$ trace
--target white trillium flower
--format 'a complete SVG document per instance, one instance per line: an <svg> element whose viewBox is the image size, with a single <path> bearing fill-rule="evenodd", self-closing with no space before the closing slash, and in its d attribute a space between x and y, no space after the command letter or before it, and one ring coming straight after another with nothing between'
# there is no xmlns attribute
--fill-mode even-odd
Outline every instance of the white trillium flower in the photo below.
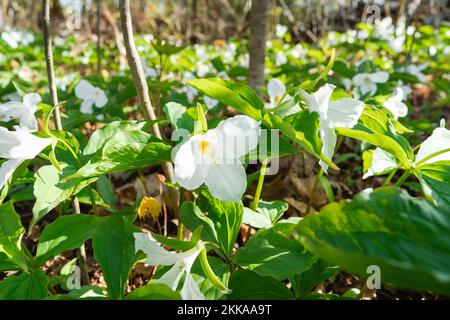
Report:
<svg viewBox="0 0 450 320"><path fill-rule="evenodd" d="M219 102L219 101L208 96L204 96L203 99L204 102L207 108L210 110L217 106Z"/></svg>
<svg viewBox="0 0 450 320"><path fill-rule="evenodd" d="M23 102L15 101L11 101L0 105L0 121L10 121L14 119L19 121L19 125L21 129L26 130L30 132L35 132L38 130L38 126L37 121L34 114L36 113L38 103L41 101L41 97L35 93L26 94L23 98Z"/></svg>
<svg viewBox="0 0 450 320"><path fill-rule="evenodd" d="M269 81L268 86L268 91L270 102L271 103L265 104L265 108L268 109L276 108L285 94L286 90L286 88L283 82L278 79L274 78L273 78ZM291 98L290 96L286 96L285 99L290 100Z"/></svg>
<svg viewBox="0 0 450 320"><path fill-rule="evenodd" d="M356 125L364 109L364 103L358 100L350 98L345 98L335 101L331 101L330 99L335 86L330 84L326 84L311 95L303 90L300 93L302 97L307 105L310 112L317 112L319 115L320 125L320 129L319 133L323 143L322 152L324 156L331 160L336 146L337 136L335 132L335 128L340 127L351 128ZM324 161L320 160L320 165L326 174L329 166Z"/></svg>
<svg viewBox="0 0 450 320"><path fill-rule="evenodd" d="M419 66L411 64L407 66L406 65L405 72L410 74L414 76L421 82L426 82L425 75L421 72L428 67L428 63L426 63L419 65Z"/></svg>
<svg viewBox="0 0 450 320"><path fill-rule="evenodd" d="M288 60L286 55L282 51L278 51L275 56L275 62L276 66L279 66L287 63Z"/></svg>
<svg viewBox="0 0 450 320"><path fill-rule="evenodd" d="M387 109L392 113L395 120L396 120L400 117L404 117L406 116L408 112L408 108L406 104L401 101L405 100L406 96L402 89L400 87L396 89L395 94L386 101L383 105L386 109Z"/></svg>
<svg viewBox="0 0 450 320"><path fill-rule="evenodd" d="M2 189L14 172L23 162L34 158L46 147L51 144L53 140L36 137L27 131L15 126L16 131L10 131L4 127L0 127L0 158L8 159L0 166L0 189Z"/></svg>
<svg viewBox="0 0 450 320"><path fill-rule="evenodd" d="M56 85L63 91L67 91L67 87L71 84L74 79L74 74L70 74L66 75L62 76L64 77L60 77L56 78Z"/></svg>
<svg viewBox="0 0 450 320"><path fill-rule="evenodd" d="M382 71L371 73L372 74L366 73L361 73L354 76L353 79L354 84L359 87L360 90L363 95L369 93L372 95L376 93L377 89L377 83L386 83L389 78L389 73Z"/></svg>
<svg viewBox="0 0 450 320"><path fill-rule="evenodd" d="M204 248L204 244L200 241L195 247L189 250L179 253L167 251L154 239L143 233L134 233L135 241L135 251L143 251L148 257L145 261L146 264L153 266L169 266L174 265L162 277L156 280L156 283L165 284L173 290L176 291L183 275L186 274L183 286L180 291L183 300L205 300L204 296L201 292L199 287L192 277L191 272L192 267L197 257Z"/></svg>
<svg viewBox="0 0 450 320"><path fill-rule="evenodd" d="M433 157L425 159L434 154L444 150L450 148L450 130L443 128L439 127L434 130L431 136L426 139L421 145L416 155L415 159L415 163L422 162L421 165L433 163L439 161L450 161L450 151L445 152ZM423 162L421 161L426 160Z"/></svg>
<svg viewBox="0 0 450 320"><path fill-rule="evenodd" d="M83 113L88 114L92 114L94 104L98 108L104 107L108 101L105 92L101 89L92 85L92 84L85 80L81 80L75 88L75 94L82 102L80 110Z"/></svg>
<svg viewBox="0 0 450 320"><path fill-rule="evenodd" d="M394 156L380 148L376 148L373 153L372 158L372 162L371 166L363 176L363 179L376 175L379 175L385 173L398 167L398 165Z"/></svg>
<svg viewBox="0 0 450 320"><path fill-rule="evenodd" d="M288 27L284 25L278 24L277 23L275 32L277 37L280 38L284 36L287 32L288 31Z"/></svg>
<svg viewBox="0 0 450 320"><path fill-rule="evenodd" d="M443 152L450 147L450 130L440 127L434 130L431 136L426 139L421 145L415 157L414 166L419 167L428 164L432 164L439 161L450 161L450 151ZM376 175L385 173L390 170L397 168L399 167L392 155L378 147L373 154L372 164L363 178L366 178L372 175ZM435 200L439 197L433 197L432 190L423 179L420 179L424 193Z"/></svg>
<svg viewBox="0 0 450 320"><path fill-rule="evenodd" d="M210 70L209 66L206 64L199 64L197 67L197 75L200 77L204 77Z"/></svg>
<svg viewBox="0 0 450 320"><path fill-rule="evenodd" d="M240 115L220 122L218 126L214 129L209 130L203 135L195 135L190 138L180 146L173 158L175 166L175 181L186 189L191 190L197 189L204 183L208 188L211 194L222 201L239 202L245 192L247 185L245 168L241 162L240 158L256 148L260 133L260 123L244 115Z"/></svg>

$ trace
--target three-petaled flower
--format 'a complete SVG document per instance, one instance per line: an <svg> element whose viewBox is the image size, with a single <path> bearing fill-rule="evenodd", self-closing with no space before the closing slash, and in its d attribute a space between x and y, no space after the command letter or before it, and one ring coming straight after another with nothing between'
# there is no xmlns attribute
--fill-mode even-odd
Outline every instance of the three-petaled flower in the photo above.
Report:
<svg viewBox="0 0 450 320"><path fill-rule="evenodd" d="M179 147L173 158L175 166L175 181L183 187L189 190L193 190L198 188L204 183L208 188L211 194L215 197L223 201L238 202L240 201L247 187L246 173L240 158L248 153L257 146L260 133L260 123L244 115L240 115L220 122L215 129L208 130L204 135L198 134L191 137Z"/></svg>
<svg viewBox="0 0 450 320"><path fill-rule="evenodd" d="M38 103L41 101L41 97L35 93L26 94L23 98L23 102L17 101L11 101L0 105L0 121L5 121L18 120L20 128L27 131L31 132L35 132L38 130L38 126L37 121L34 114L36 113Z"/></svg>
<svg viewBox="0 0 450 320"><path fill-rule="evenodd" d="M406 116L408 112L408 108L406 104L402 102L402 101L406 99L406 95L402 88L398 87L396 90L394 95L390 97L384 102L383 106L391 112L395 120L396 120L400 117L404 117Z"/></svg>
<svg viewBox="0 0 450 320"><path fill-rule="evenodd" d="M161 246L155 239L143 233L134 233L135 241L135 251L143 251L147 256L145 263L152 266L173 266L160 278L156 280L156 283L165 284L176 292L183 274L186 274L183 285L180 291L181 297L185 300L204 300L205 298L191 274L192 267L197 257L204 248L203 242L199 241L196 246L186 251L178 253L168 251Z"/></svg>
<svg viewBox="0 0 450 320"><path fill-rule="evenodd" d="M359 88L362 95L370 94L371 95L375 94L377 90L377 83L383 83L387 82L389 78L389 73L382 71L372 73L360 73L354 76L353 79L354 84Z"/></svg>
<svg viewBox="0 0 450 320"><path fill-rule="evenodd" d="M334 149L336 145L337 137L335 132L335 128L340 127L351 128L355 126L364 109L364 103L358 100L350 98L345 98L335 101L330 100L333 91L335 86L327 83L311 95L303 90L299 91L301 96L305 102L310 112L315 112L319 113L320 129L319 133L323 143L322 152L330 161L334 153ZM325 173L327 172L328 166L324 161L320 160L320 164Z"/></svg>
<svg viewBox="0 0 450 320"><path fill-rule="evenodd" d="M94 104L98 108L103 108L108 101L105 92L101 89L92 85L92 84L85 80L81 80L75 88L75 94L82 102L80 110L83 113L88 114L92 114Z"/></svg>
<svg viewBox="0 0 450 320"><path fill-rule="evenodd" d="M35 158L42 150L53 142L53 139L37 137L27 131L15 126L15 131L10 131L4 127L0 127L0 158L7 159L2 164L0 168L0 189L2 189L6 183L11 177L16 169L25 161Z"/></svg>

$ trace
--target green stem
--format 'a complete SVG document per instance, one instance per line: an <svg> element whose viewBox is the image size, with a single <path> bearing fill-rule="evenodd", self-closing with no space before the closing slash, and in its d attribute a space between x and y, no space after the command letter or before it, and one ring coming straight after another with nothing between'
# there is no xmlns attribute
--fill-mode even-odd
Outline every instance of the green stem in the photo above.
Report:
<svg viewBox="0 0 450 320"><path fill-rule="evenodd" d="M222 282L215 274L210 265L208 261L207 256L206 248L203 248L200 253L199 257L202 268L204 272L207 277L216 288L224 293L229 293L231 292Z"/></svg>
<svg viewBox="0 0 450 320"><path fill-rule="evenodd" d="M260 173L257 186L255 193L254 200L253 200L251 209L254 211L256 211L257 210L261 194L264 182L265 175L267 167L268 161L268 159L264 159L261 166Z"/></svg>
<svg viewBox="0 0 450 320"><path fill-rule="evenodd" d="M397 169L396 169L392 171L389 175L384 182L382 186L383 186L383 187L388 185L397 171Z"/></svg>
<svg viewBox="0 0 450 320"><path fill-rule="evenodd" d="M95 195L94 190L91 186L90 189L90 199L92 206L94 214L97 216L99 215L99 211L95 200Z"/></svg>
<svg viewBox="0 0 450 320"><path fill-rule="evenodd" d="M410 170L406 170L403 174L395 184L395 187L399 187L403 185L404 182L408 179L412 172Z"/></svg>
<svg viewBox="0 0 450 320"><path fill-rule="evenodd" d="M183 232L184 226L179 219L178 223L177 232L177 239L179 240L183 240Z"/></svg>

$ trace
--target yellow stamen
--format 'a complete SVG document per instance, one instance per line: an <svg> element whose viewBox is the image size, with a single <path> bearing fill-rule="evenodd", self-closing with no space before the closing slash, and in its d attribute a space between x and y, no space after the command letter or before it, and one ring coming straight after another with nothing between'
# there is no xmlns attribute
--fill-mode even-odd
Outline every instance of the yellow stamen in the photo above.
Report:
<svg viewBox="0 0 450 320"><path fill-rule="evenodd" d="M162 207L160 201L157 199L153 197L144 197L142 200L138 209L138 214L141 219L143 219L147 216L151 216L155 221L158 218L162 211Z"/></svg>
<svg viewBox="0 0 450 320"><path fill-rule="evenodd" d="M203 139L200 143L200 149L203 155L206 151L206 150L208 147L210 143L208 141L204 140Z"/></svg>
<svg viewBox="0 0 450 320"><path fill-rule="evenodd" d="M280 100L280 96L275 96L275 101L277 104Z"/></svg>

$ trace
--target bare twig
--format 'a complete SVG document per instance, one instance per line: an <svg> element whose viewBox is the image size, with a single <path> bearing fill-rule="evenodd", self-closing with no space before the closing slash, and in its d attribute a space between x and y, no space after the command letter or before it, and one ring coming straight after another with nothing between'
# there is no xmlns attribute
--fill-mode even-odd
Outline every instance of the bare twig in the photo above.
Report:
<svg viewBox="0 0 450 320"><path fill-rule="evenodd" d="M62 125L59 107L55 77L53 60L52 47L50 35L50 9L49 0L42 0L42 22L45 51L45 57L50 94L52 106L55 108L55 121L57 130L62 130ZM90 283L86 261L86 251L83 243L78 252L79 262L81 273L81 280L82 284L87 285ZM74 211L77 215L81 213L78 198L74 196L73 203Z"/></svg>
<svg viewBox="0 0 450 320"><path fill-rule="evenodd" d="M100 33L101 13L101 7L100 0L96 0L96 26L97 44L96 42L97 48L97 72L100 76L101 72L101 37Z"/></svg>
<svg viewBox="0 0 450 320"><path fill-rule="evenodd" d="M152 129L154 135L162 140L160 129L156 121L157 119L150 99L148 86L146 81L141 62L134 40L131 15L130 10L130 0L120 0L119 7L120 5L120 17L124 42L128 60L138 95L139 103L143 106L147 113L147 117L154 122ZM173 165L169 162L163 162L163 169L168 182L173 181L174 175ZM169 198L175 212L178 213L178 192L173 188L170 192Z"/></svg>
<svg viewBox="0 0 450 320"><path fill-rule="evenodd" d="M44 43L45 54L45 58L47 70L47 74L50 92L51 102L55 109L54 108L56 126L57 130L62 130L62 125L60 112L56 86L55 80L55 76L53 59L52 46L50 36L50 6L48 0L42 0L42 23Z"/></svg>

